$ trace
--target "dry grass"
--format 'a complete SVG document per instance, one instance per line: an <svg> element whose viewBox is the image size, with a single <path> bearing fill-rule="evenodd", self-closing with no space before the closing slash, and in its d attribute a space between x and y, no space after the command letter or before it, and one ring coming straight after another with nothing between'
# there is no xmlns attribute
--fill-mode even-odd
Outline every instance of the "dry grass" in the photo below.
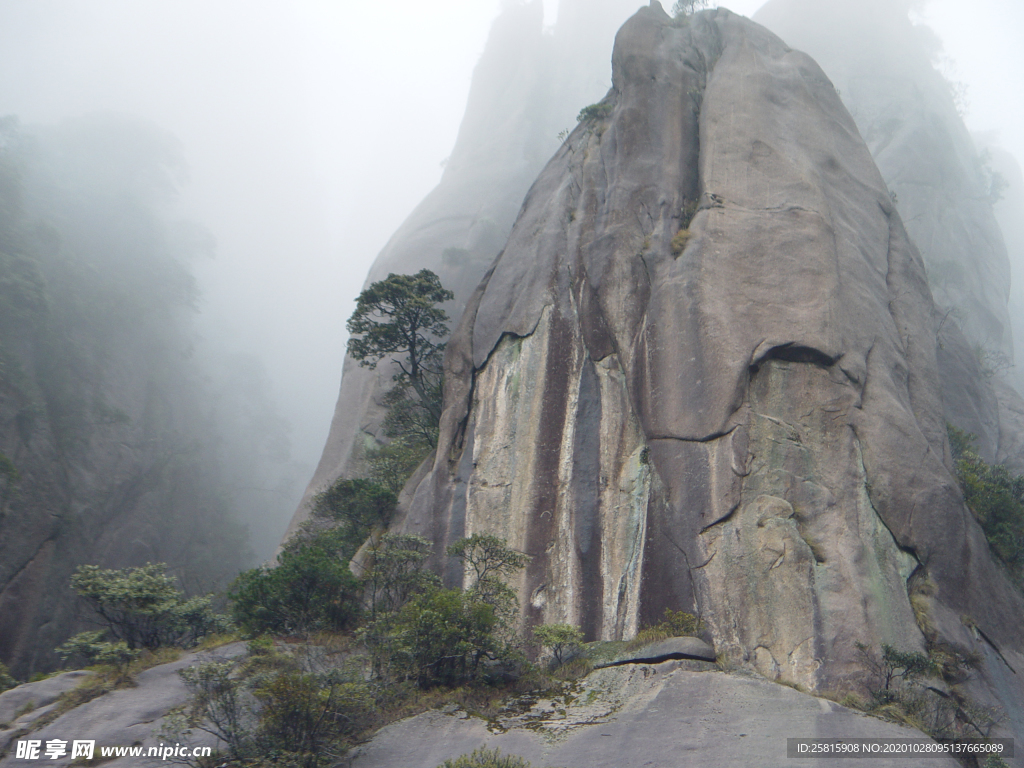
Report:
<svg viewBox="0 0 1024 768"><path fill-rule="evenodd" d="M936 637L936 629L930 617L931 607L931 600L925 593L915 593L910 595L910 604L914 613L915 621L926 638L930 639Z"/></svg>
<svg viewBox="0 0 1024 768"><path fill-rule="evenodd" d="M240 635L235 631L230 633L222 633L210 635L204 638L192 651L205 651L214 649L242 639Z"/></svg>
<svg viewBox="0 0 1024 768"><path fill-rule="evenodd" d="M814 695L837 703L845 707L862 711L866 710L868 705L862 698L852 691L844 690L823 690Z"/></svg>
<svg viewBox="0 0 1024 768"><path fill-rule="evenodd" d="M674 256L680 255L685 249L693 234L689 229L682 229L671 239L671 250Z"/></svg>
<svg viewBox="0 0 1024 768"><path fill-rule="evenodd" d="M53 722L63 714L107 693L120 688L133 687L135 675L150 668L175 661L182 656L183 651L176 648L161 648L154 651L144 651L140 657L132 662L123 670L111 665L97 665L87 668L96 674L83 679L76 687L61 694L58 698L54 708L30 724L29 731L34 731Z"/></svg>
<svg viewBox="0 0 1024 768"><path fill-rule="evenodd" d="M793 681L785 679L780 678L774 681L776 683L793 689L801 693L808 693L807 689L802 685Z"/></svg>
<svg viewBox="0 0 1024 768"><path fill-rule="evenodd" d="M626 642L624 650L629 651L634 651L652 644L658 642L665 640L672 636L669 631L659 626L641 629L634 638Z"/></svg>
<svg viewBox="0 0 1024 768"><path fill-rule="evenodd" d="M14 720L16 721L25 715L33 711L37 708L34 701L28 701L14 713Z"/></svg>
<svg viewBox="0 0 1024 768"><path fill-rule="evenodd" d="M32 732L52 723L63 714L119 687L124 687L131 683L125 682L127 676L122 676L114 668L107 668L95 675L85 678L75 688L60 695L53 709L35 720L28 727L25 732Z"/></svg>
<svg viewBox="0 0 1024 768"><path fill-rule="evenodd" d="M579 656L563 664L556 669L552 673L557 679L569 681L574 681L582 679L592 672L594 668L594 664L592 660L585 656Z"/></svg>

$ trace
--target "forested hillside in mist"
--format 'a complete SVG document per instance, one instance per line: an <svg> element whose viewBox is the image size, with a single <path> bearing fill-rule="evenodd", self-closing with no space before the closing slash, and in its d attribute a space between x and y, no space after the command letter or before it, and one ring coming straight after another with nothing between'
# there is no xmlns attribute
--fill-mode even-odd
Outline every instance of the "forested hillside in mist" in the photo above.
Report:
<svg viewBox="0 0 1024 768"><path fill-rule="evenodd" d="M187 172L175 138L153 126L113 117L89 117L42 128L23 128L10 116L0 128L0 616L0 655L20 677L53 667L57 660L49 651L77 625L68 578L76 565L93 562L110 568L165 561L190 594L217 589L254 558L240 514L273 500L272 488L288 458L286 428L269 403L258 363L213 355L196 335L191 321L200 300L192 270L195 259L212 257L215 243L203 226L174 218L173 203Z"/></svg>

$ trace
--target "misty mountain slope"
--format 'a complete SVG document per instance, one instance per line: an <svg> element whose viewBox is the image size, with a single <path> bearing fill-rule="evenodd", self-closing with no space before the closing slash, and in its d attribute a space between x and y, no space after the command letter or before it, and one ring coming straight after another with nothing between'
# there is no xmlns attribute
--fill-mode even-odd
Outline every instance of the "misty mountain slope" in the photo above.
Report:
<svg viewBox="0 0 1024 768"><path fill-rule="evenodd" d="M1019 424L1001 424L1014 411L1024 409L1024 402L1010 388L997 383L993 373L1012 361L1014 350L1013 331L1008 308L1011 269L1003 234L993 209L995 194L991 161L980 154L957 111L954 89L931 64L941 45L929 29L910 24L907 3L884 0L770 0L756 15L756 20L786 40L787 44L814 57L836 85L879 167L909 233L924 258L931 290L943 319L940 361L948 420L979 437L978 448L987 459L1008 463L1017 471L1024 471L1024 454L1020 450Z"/></svg>
<svg viewBox="0 0 1024 768"><path fill-rule="evenodd" d="M265 444L280 432L266 401L240 375L234 382L234 404L260 411L260 433L247 443L241 472L226 442L226 422L197 354L191 320L197 295L188 262L213 248L208 234L198 227L169 217L169 206L184 169L174 139L152 127L121 119L92 117L49 128L19 129L8 119L0 143L0 195L0 453L6 469L0 478L0 657L19 678L53 669L59 661L52 649L83 626L68 582L75 566L89 562L112 568L164 561L192 595L221 587L251 559L245 531L236 517L238 484L248 485L264 465Z"/></svg>
<svg viewBox="0 0 1024 768"><path fill-rule="evenodd" d="M456 322L481 277L503 246L530 184L558 145L557 133L574 125L579 109L606 91L610 43L618 26L637 5L636 0L561 0L558 23L550 35L543 32L543 3L509 3L495 22L484 52L476 68L464 118L441 182L410 215L379 254L367 278L367 283L385 278L389 272L414 273L425 267L435 272L456 297L447 310ZM385 412L380 399L392 385L390 367L382 364L373 372L346 358L338 400L323 455L289 528L289 536L306 517L311 496L340 477L364 474L363 449L382 437L380 425Z"/></svg>
<svg viewBox="0 0 1024 768"><path fill-rule="evenodd" d="M631 18L616 36L612 89L602 115L580 124L534 183L503 253L480 285L447 349L444 413L436 462L395 528L429 538L436 553L461 536L492 532L533 557L517 586L526 625L564 621L582 626L591 639L625 638L669 608L702 614L720 657L815 692L857 688L865 672L857 643L913 650L943 642L989 654L977 695L1018 707L1024 696L1010 669L1024 666L1024 601L999 568L951 473L937 358L939 324L921 260L856 125L821 68L760 26L724 10L700 13L688 24L672 20L654 3ZM928 583L929 625L919 628L909 597Z"/></svg>

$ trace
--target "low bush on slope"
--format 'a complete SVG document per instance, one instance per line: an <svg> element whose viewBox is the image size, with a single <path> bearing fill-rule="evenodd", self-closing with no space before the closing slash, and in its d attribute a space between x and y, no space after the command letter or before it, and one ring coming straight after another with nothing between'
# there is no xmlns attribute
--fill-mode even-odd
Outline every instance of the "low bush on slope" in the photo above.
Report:
<svg viewBox="0 0 1024 768"><path fill-rule="evenodd" d="M948 432L957 476L967 504L980 522L993 553L1007 568L1018 588L1024 586L1024 476L1014 475L1004 466L987 464L974 449L975 436L949 425Z"/></svg>

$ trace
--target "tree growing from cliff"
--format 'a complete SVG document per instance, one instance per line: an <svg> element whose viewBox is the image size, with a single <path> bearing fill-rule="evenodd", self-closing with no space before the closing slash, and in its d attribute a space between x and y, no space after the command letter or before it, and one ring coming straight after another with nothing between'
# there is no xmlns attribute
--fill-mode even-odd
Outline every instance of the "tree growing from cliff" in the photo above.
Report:
<svg viewBox="0 0 1024 768"><path fill-rule="evenodd" d="M684 17L690 15L696 11L705 8L709 7L709 0L677 0L673 7L673 15L677 18Z"/></svg>
<svg viewBox="0 0 1024 768"><path fill-rule="evenodd" d="M446 553L451 557L458 558L474 571L476 578L471 590L483 601L498 607L507 591L514 599L514 595L502 579L508 578L527 566L532 558L530 556L510 548L505 540L489 534L476 534L458 541L449 546Z"/></svg>
<svg viewBox="0 0 1024 768"><path fill-rule="evenodd" d="M382 360L392 358L400 369L394 380L401 386L410 386L436 425L440 418L440 389L444 340L448 333L448 315L437 305L454 298L454 294L442 286L437 275L430 270L424 269L414 275L390 274L385 280L373 283L358 296L356 309L346 325L352 336L348 343L348 352L365 367L374 368Z"/></svg>

